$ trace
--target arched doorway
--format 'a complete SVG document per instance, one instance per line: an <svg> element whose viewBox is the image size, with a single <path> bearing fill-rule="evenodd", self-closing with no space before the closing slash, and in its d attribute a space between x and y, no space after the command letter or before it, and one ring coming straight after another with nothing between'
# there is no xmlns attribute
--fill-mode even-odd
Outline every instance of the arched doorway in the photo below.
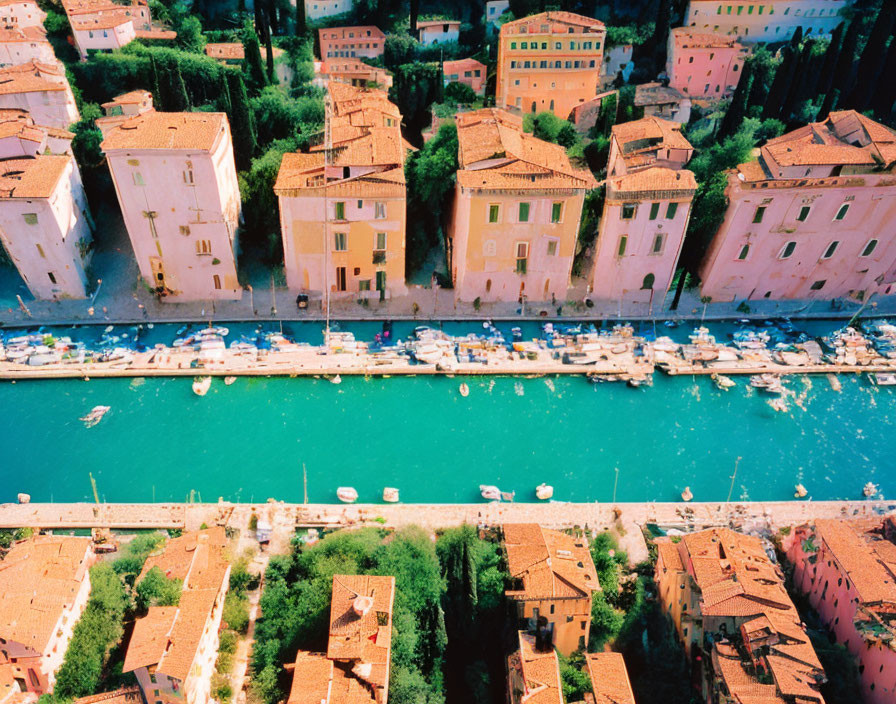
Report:
<svg viewBox="0 0 896 704"><path fill-rule="evenodd" d="M652 290L655 282L655 277L653 273L648 273L644 278L642 283L641 290Z"/></svg>

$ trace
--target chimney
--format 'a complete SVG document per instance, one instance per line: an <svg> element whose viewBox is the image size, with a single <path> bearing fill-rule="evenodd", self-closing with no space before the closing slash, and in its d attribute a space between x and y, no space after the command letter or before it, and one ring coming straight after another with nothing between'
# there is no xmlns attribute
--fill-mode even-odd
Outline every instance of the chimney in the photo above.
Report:
<svg viewBox="0 0 896 704"><path fill-rule="evenodd" d="M359 617L363 617L369 612L373 605L373 598L368 596L357 595L353 603L353 610Z"/></svg>

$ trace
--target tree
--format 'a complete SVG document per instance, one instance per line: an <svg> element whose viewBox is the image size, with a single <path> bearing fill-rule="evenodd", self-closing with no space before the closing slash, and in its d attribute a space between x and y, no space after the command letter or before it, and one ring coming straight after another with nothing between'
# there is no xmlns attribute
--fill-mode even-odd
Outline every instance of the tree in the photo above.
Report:
<svg viewBox="0 0 896 704"><path fill-rule="evenodd" d="M419 42L414 38L407 35L395 34L387 35L384 43L383 64L388 70L393 70L399 66L411 63L416 60L418 51L420 47Z"/></svg>
<svg viewBox="0 0 896 704"><path fill-rule="evenodd" d="M244 72L248 91L254 95L260 93L263 88L269 84L268 78L261 55L258 36L250 21L246 19L242 31L242 42L244 49Z"/></svg>
<svg viewBox="0 0 896 704"><path fill-rule="evenodd" d="M182 579L169 579L159 567L155 566L136 584L136 603L139 610L144 611L151 606L176 606L179 602L183 585Z"/></svg>
<svg viewBox="0 0 896 704"><path fill-rule="evenodd" d="M176 45L187 51L199 53L203 52L206 42L202 32L202 24L197 16L187 15L183 19L175 28L177 32Z"/></svg>
<svg viewBox="0 0 896 704"><path fill-rule="evenodd" d="M765 103L762 115L763 119L776 118L782 115L783 107L791 88L798 61L798 56L792 46L788 45L781 50L782 58L781 62L777 69ZM790 116L784 115L785 120Z"/></svg>
<svg viewBox="0 0 896 704"><path fill-rule="evenodd" d="M428 110L433 102L441 102L443 94L443 84L441 68L438 64L427 64L416 62L399 66L395 69L392 86L389 92L390 100L397 105L411 134L419 134L420 130L432 120Z"/></svg>
<svg viewBox="0 0 896 704"><path fill-rule="evenodd" d="M446 85L444 91L446 101L459 104L469 104L475 102L477 96L473 90L469 85L456 81L452 81Z"/></svg>
<svg viewBox="0 0 896 704"><path fill-rule="evenodd" d="M804 34L802 26L797 26L789 42L790 46L794 51L798 51L802 42Z"/></svg>
<svg viewBox="0 0 896 704"><path fill-rule="evenodd" d="M173 60L167 64L167 69L169 92L166 110L172 112L184 112L189 111L191 106L185 83L180 68L180 64Z"/></svg>
<svg viewBox="0 0 896 704"><path fill-rule="evenodd" d="M872 103L875 115L880 119L886 119L891 115L894 103L896 100L896 81L889 80L879 82ZM896 75L896 40L892 40L890 45L882 72L882 76L892 76Z"/></svg>
<svg viewBox="0 0 896 704"><path fill-rule="evenodd" d="M410 0L410 19L409 28L410 34L416 38L417 34L417 24L419 12L419 0Z"/></svg>
<svg viewBox="0 0 896 704"><path fill-rule="evenodd" d="M582 701L586 693L592 692L592 684L589 676L584 669L584 656L580 653L574 653L568 657L559 656L559 665L563 695L565 701L570 702Z"/></svg>
<svg viewBox="0 0 896 704"><path fill-rule="evenodd" d="M230 98L231 110L229 117L234 147L234 152L237 169L244 170L250 168L252 158L257 148L255 127L250 110L246 88L241 74L233 70L229 70L224 73Z"/></svg>
<svg viewBox="0 0 896 704"><path fill-rule="evenodd" d="M304 3L297 0L296 5L295 35L298 37L306 37L308 30L305 12Z"/></svg>
<svg viewBox="0 0 896 704"><path fill-rule="evenodd" d="M150 56L151 78L151 90L156 108L161 110L162 104L162 94L160 86L160 74L157 62L155 56Z"/></svg>
<svg viewBox="0 0 896 704"><path fill-rule="evenodd" d="M843 41L843 37L845 24L841 21L833 31L827 47L817 81L816 88L819 94L825 95L829 90L837 63Z"/></svg>
<svg viewBox="0 0 896 704"><path fill-rule="evenodd" d="M746 62L752 65L751 73L753 78L749 96L747 113L752 117L759 117L764 107L776 70L778 63L775 57L765 47L759 46Z"/></svg>
<svg viewBox="0 0 896 704"><path fill-rule="evenodd" d="M815 75L812 70L813 56L816 41L811 39L804 42L803 46L794 70L794 76L782 105L781 115L783 119L789 120L794 113L798 104L804 97L809 98L808 94Z"/></svg>
<svg viewBox="0 0 896 704"><path fill-rule="evenodd" d="M842 94L849 90L853 78L856 53L862 25L861 19L857 16L850 23L845 35L833 74L828 92L829 93L833 90L839 90Z"/></svg>
<svg viewBox="0 0 896 704"><path fill-rule="evenodd" d="M739 128L746 115L748 99L752 89L753 77L753 63L748 61L744 64L738 85L733 96L717 135L718 139L733 135Z"/></svg>
<svg viewBox="0 0 896 704"><path fill-rule="evenodd" d="M862 79L855 82L847 97L846 104L855 110L862 111L867 108L878 87L882 73L882 69L887 52L887 43L891 38L896 17L896 5L891 2L885 2L879 11L872 29L858 62L857 75ZM892 76L888 76L887 82L892 82Z"/></svg>
<svg viewBox="0 0 896 704"><path fill-rule="evenodd" d="M654 31L648 43L652 53L652 59L654 74L658 73L662 70L665 59L666 47L671 27L672 0L659 0L659 5L654 27Z"/></svg>

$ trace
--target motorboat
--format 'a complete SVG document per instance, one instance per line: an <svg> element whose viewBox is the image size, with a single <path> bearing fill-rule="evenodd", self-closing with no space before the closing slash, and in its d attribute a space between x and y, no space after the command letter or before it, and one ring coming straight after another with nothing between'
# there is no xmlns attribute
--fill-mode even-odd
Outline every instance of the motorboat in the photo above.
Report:
<svg viewBox="0 0 896 704"><path fill-rule="evenodd" d="M867 482L863 488L863 494L866 498L870 498L874 496L878 491L878 486L871 482Z"/></svg>
<svg viewBox="0 0 896 704"><path fill-rule="evenodd" d="M719 374L714 374L710 376L712 380L719 389L724 390L728 390L736 386L734 380L727 376Z"/></svg>
<svg viewBox="0 0 896 704"><path fill-rule="evenodd" d="M337 385L342 383L342 379L340 375L336 374L335 376L329 379L330 382Z"/></svg>
<svg viewBox="0 0 896 704"><path fill-rule="evenodd" d="M896 385L896 373L890 372L877 372L869 375L869 380L874 384L878 386L892 386Z"/></svg>
<svg viewBox="0 0 896 704"><path fill-rule="evenodd" d="M553 496L554 490L552 486L542 483L536 487L535 494L536 492L536 497L540 500L550 500Z"/></svg>
<svg viewBox="0 0 896 704"><path fill-rule="evenodd" d="M500 501L502 497L502 493L498 487L493 485L480 485L479 489L483 499L490 501Z"/></svg>
<svg viewBox="0 0 896 704"><path fill-rule="evenodd" d="M86 424L84 425L89 428L93 427L99 423L107 412L110 410L111 406L101 406L99 405L94 407L91 411L79 419Z"/></svg>
<svg viewBox="0 0 896 704"><path fill-rule="evenodd" d="M750 381L751 386L755 388L763 389L770 393L784 393L784 388L782 382L779 376L768 373L751 376Z"/></svg>
<svg viewBox="0 0 896 704"><path fill-rule="evenodd" d="M587 378L591 383L595 384L609 382L620 381L621 379L620 375L608 374L588 373Z"/></svg>
<svg viewBox="0 0 896 704"><path fill-rule="evenodd" d="M652 376L644 372L631 375L627 380L628 386L635 388L643 386L652 386Z"/></svg>
<svg viewBox="0 0 896 704"><path fill-rule="evenodd" d="M198 396L202 396L206 395L211 386L212 378L208 376L198 378L193 382L192 387L193 392Z"/></svg>
<svg viewBox="0 0 896 704"><path fill-rule="evenodd" d="M383 491L383 501L389 503L397 503L399 500L399 489L392 487L386 487Z"/></svg>
<svg viewBox="0 0 896 704"><path fill-rule="evenodd" d="M686 502L690 502L694 497L694 496L688 485L684 489L681 494L681 499Z"/></svg>
<svg viewBox="0 0 896 704"><path fill-rule="evenodd" d="M808 495L808 491L804 485L800 483L795 485L795 491L794 498L804 498Z"/></svg>
<svg viewBox="0 0 896 704"><path fill-rule="evenodd" d="M469 386L465 382L460 384L459 392L462 397L468 397L470 392Z"/></svg>
<svg viewBox="0 0 896 704"><path fill-rule="evenodd" d="M354 503L358 498L358 492L352 487L339 487L337 490L337 498L344 503Z"/></svg>

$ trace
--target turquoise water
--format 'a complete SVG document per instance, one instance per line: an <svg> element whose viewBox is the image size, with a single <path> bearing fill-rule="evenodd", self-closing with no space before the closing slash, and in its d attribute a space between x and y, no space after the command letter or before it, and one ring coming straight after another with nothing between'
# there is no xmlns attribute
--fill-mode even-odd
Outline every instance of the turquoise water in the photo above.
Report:
<svg viewBox="0 0 896 704"><path fill-rule="evenodd" d="M700 501L725 500L738 456L732 499L789 500L798 481L806 485L813 499L860 498L864 482L874 481L886 497L896 496L896 391L870 386L864 378L845 376L842 393L832 391L824 377L793 377L789 385L802 400L787 413L776 413L766 404L769 397L748 388L744 377L732 391L718 391L708 378L668 378L658 373L653 388L635 390L620 384L591 385L581 378L474 378L467 399L458 395L459 378L345 378L340 386L321 379L240 379L229 388L217 379L206 398L193 395L190 379L47 381L0 384L0 407L6 411L0 429L0 501L12 500L24 490L37 501L92 500L88 473L92 471L105 501L183 501L193 489L204 500L303 500L302 464L306 465L310 501L335 502L336 486L356 486L362 501L378 501L384 486L398 486L403 502L478 501L478 484L494 484L526 501L534 499L534 487L543 481L555 486L555 500L611 501L618 467L617 501L676 500L686 484ZM94 405L113 407L99 425L89 430L77 419Z"/></svg>

